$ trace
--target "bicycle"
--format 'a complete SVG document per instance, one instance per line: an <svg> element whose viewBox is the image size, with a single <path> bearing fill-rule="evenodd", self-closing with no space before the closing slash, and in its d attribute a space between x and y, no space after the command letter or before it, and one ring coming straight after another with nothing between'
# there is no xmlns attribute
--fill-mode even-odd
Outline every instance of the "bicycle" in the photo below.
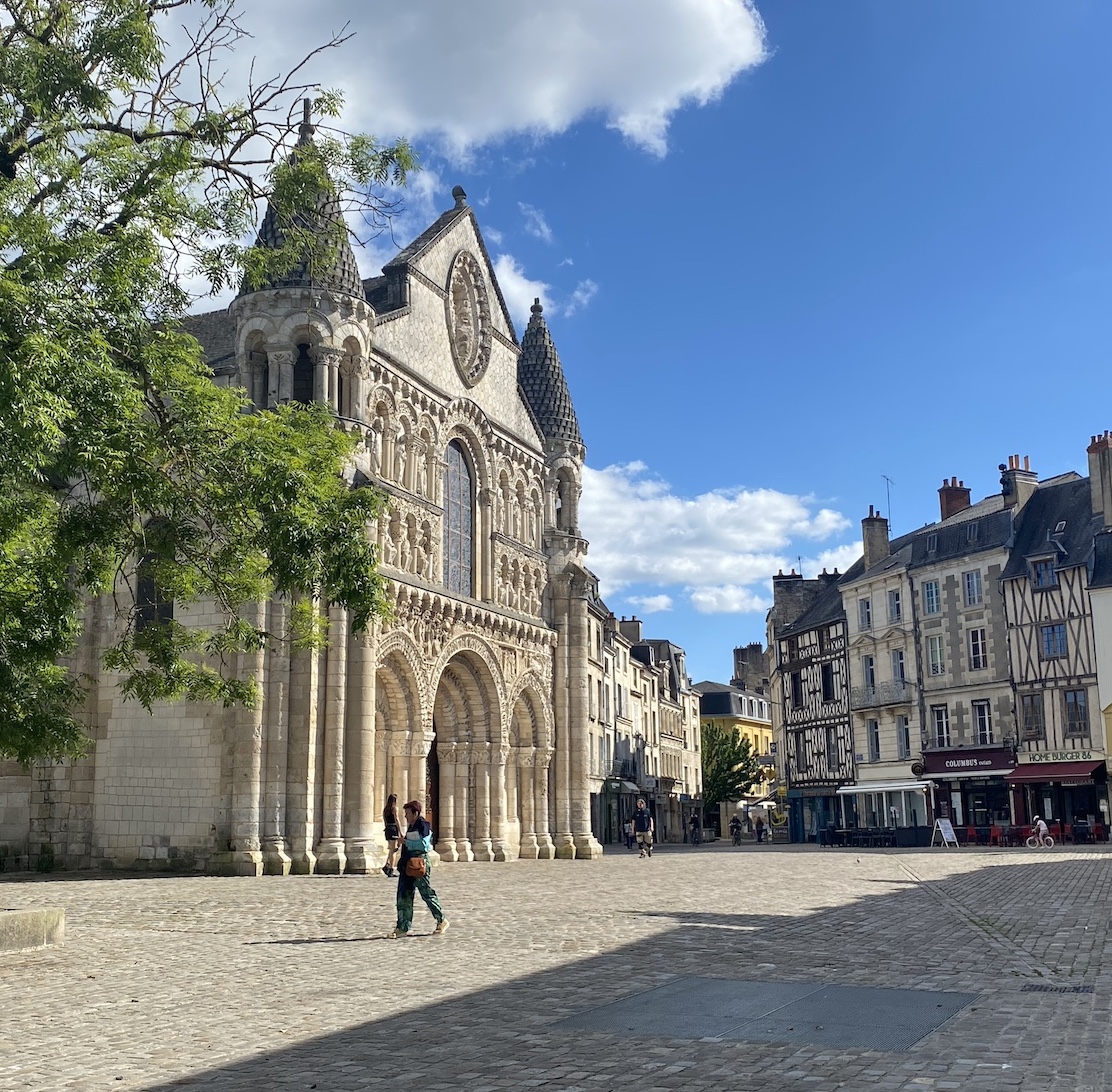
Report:
<svg viewBox="0 0 1112 1092"><path fill-rule="evenodd" d="M734 829L732 836L732 844L736 847L741 845L742 832L740 826Z"/></svg>
<svg viewBox="0 0 1112 1092"><path fill-rule="evenodd" d="M1053 848L1055 844L1054 838L1050 834L1042 835L1035 831L1027 838L1025 843L1027 848L1031 849L1038 848Z"/></svg>

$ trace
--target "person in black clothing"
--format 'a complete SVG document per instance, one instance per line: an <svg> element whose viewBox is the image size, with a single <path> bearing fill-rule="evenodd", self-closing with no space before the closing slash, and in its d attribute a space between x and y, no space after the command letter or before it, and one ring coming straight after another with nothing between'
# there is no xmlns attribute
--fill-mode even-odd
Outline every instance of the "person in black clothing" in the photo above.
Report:
<svg viewBox="0 0 1112 1092"><path fill-rule="evenodd" d="M388 853L386 864L381 868L386 876L391 877L396 875L396 866L401 843L401 835L400 824L397 809L397 794L390 794L383 811L384 835L387 843Z"/></svg>
<svg viewBox="0 0 1112 1092"><path fill-rule="evenodd" d="M643 799L639 799L633 818L633 827L637 842L640 848L640 858L652 856L654 829L654 820Z"/></svg>
<svg viewBox="0 0 1112 1092"><path fill-rule="evenodd" d="M690 819L691 837L691 841L693 845L697 845L701 844L701 824L698 812L693 812Z"/></svg>

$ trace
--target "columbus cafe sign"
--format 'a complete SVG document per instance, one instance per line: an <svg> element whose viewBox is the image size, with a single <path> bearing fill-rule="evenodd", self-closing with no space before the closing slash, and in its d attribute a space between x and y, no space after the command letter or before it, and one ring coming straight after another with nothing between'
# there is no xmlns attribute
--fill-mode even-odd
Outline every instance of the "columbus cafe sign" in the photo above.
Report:
<svg viewBox="0 0 1112 1092"><path fill-rule="evenodd" d="M1010 746L995 748L979 748L975 750L964 748L925 752L922 759L925 775L943 778L1001 776L1015 768L1015 755Z"/></svg>

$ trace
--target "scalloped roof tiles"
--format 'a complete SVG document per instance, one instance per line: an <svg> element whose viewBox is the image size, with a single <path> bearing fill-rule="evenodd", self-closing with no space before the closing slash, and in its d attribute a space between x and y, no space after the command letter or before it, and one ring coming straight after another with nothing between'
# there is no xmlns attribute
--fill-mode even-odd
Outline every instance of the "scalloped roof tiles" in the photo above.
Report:
<svg viewBox="0 0 1112 1092"><path fill-rule="evenodd" d="M522 392L545 438L569 441L582 445L579 426L558 354L542 313L542 309L538 299L531 309L532 314L521 342L521 350L518 362L518 381Z"/></svg>

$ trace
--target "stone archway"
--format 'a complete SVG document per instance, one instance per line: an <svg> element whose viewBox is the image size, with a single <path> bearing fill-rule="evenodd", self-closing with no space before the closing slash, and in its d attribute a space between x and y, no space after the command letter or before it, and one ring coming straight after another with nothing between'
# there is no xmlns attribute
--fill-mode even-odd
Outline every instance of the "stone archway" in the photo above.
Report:
<svg viewBox="0 0 1112 1092"><path fill-rule="evenodd" d="M549 743L551 736L551 711L538 688L527 680L514 699L510 714L508 733L509 743L506 779L507 793L508 835L519 847L519 856L528 859L551 859L556 855L550 831L549 767L552 752Z"/></svg>
<svg viewBox="0 0 1112 1092"><path fill-rule="evenodd" d="M443 861L489 861L513 859L517 849L506 844L506 788L505 777L507 749L503 742L499 688L485 659L474 651L465 648L446 661L436 687L433 703L433 746L437 766L438 830L437 851Z"/></svg>

